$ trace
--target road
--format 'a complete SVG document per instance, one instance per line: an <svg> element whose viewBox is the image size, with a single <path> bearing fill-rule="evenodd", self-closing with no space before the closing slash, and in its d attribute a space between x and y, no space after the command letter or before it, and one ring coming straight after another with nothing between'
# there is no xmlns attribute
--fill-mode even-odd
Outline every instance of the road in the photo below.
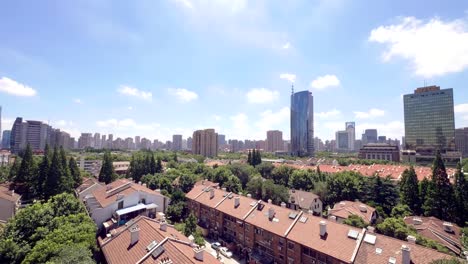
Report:
<svg viewBox="0 0 468 264"><path fill-rule="evenodd" d="M233 258L226 258L225 256L221 255L222 259L221 262L227 264L245 264L245 261L240 261L236 260L236 256L234 254ZM205 251L212 255L216 258L217 254L216 251L211 248L211 243L207 241L205 241Z"/></svg>

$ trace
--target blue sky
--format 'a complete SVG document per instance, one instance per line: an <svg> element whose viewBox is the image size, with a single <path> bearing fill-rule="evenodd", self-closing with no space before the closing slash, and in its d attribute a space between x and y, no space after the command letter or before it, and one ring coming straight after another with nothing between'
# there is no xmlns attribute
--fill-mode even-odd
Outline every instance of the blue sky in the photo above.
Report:
<svg viewBox="0 0 468 264"><path fill-rule="evenodd" d="M454 88L456 119L456 127L468 126L468 6L465 1L430 1L294 0L289 1L263 0L251 1L241 0L81 1L20 1L3 2L0 14L0 102L3 107L3 129L10 127L15 117L46 121L76 136L81 132L111 133L123 137L140 135L153 139L168 140L172 134L181 133L187 138L195 129L213 127L231 139L264 139L268 129L282 129L285 139L289 139L289 105L292 81L296 91L309 89L314 94L315 134L323 139L333 139L335 130L344 129L344 121L356 121L358 139L364 128L377 128L381 135L400 138L404 133L402 96L427 83Z"/></svg>

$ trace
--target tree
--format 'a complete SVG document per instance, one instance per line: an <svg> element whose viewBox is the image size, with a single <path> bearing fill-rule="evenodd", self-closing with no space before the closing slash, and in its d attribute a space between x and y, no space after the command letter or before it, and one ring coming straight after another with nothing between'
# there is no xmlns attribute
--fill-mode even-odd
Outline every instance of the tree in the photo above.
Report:
<svg viewBox="0 0 468 264"><path fill-rule="evenodd" d="M403 218L407 216L410 216L414 213L410 210L412 209L406 204L398 204L392 209L391 213L391 217L398 218Z"/></svg>
<svg viewBox="0 0 468 264"><path fill-rule="evenodd" d="M108 184L112 182L117 178L114 169L110 152L106 151L103 158L103 162L99 176L99 181L104 182Z"/></svg>
<svg viewBox="0 0 468 264"><path fill-rule="evenodd" d="M378 224L377 224L376 228L377 232L385 235L397 238L401 240L405 240L409 234L410 233L409 229L405 223L402 218L386 218L382 223Z"/></svg>
<svg viewBox="0 0 468 264"><path fill-rule="evenodd" d="M294 170L294 169L290 167L285 165L281 165L281 166L274 168L271 174L271 178L274 182L276 184L285 185L283 186L288 186L290 176Z"/></svg>
<svg viewBox="0 0 468 264"><path fill-rule="evenodd" d="M418 183L418 190L421 207L420 213L423 213L423 209L422 206L423 206L427 198L428 191L430 183L430 181L426 178L423 179L423 180Z"/></svg>
<svg viewBox="0 0 468 264"><path fill-rule="evenodd" d="M33 183L36 179L35 180L36 174L36 165L34 161L33 156L32 149L28 143L25 151L17 174L14 180L15 185L18 184L23 184L24 188L21 188L21 193L23 193L23 196L26 197L32 196L32 192Z"/></svg>
<svg viewBox="0 0 468 264"><path fill-rule="evenodd" d="M445 166L443 161L441 157L440 151L438 151L435 159L433 165L433 170L432 174L431 183L429 186L427 196L424 205L424 211L425 215L435 216L436 217L443 220L451 220L453 217L453 203L454 199L453 194L453 189L449 181Z"/></svg>
<svg viewBox="0 0 468 264"><path fill-rule="evenodd" d="M69 162L69 169L71 177L73 181L73 188L76 188L82 184L82 179L80 171L75 159L72 157L70 157Z"/></svg>
<svg viewBox="0 0 468 264"><path fill-rule="evenodd" d="M268 162L262 162L262 163L255 167L255 168L261 175L263 177L267 179L271 178L272 171L273 171L275 167L274 167L272 163Z"/></svg>
<svg viewBox="0 0 468 264"><path fill-rule="evenodd" d="M225 187L228 192L230 192L239 193L242 189L241 181L236 177L234 176L230 176L226 182L224 183L223 187Z"/></svg>
<svg viewBox="0 0 468 264"><path fill-rule="evenodd" d="M61 169L62 164L59 157L59 153L57 147L55 147L53 152L52 159L49 172L45 181L44 192L44 198L47 199L52 196L61 192L62 188L61 187L62 167Z"/></svg>
<svg viewBox="0 0 468 264"><path fill-rule="evenodd" d="M250 179L254 173L256 173L253 167L252 166L238 163L230 165L228 167L234 176L236 176L240 181L242 185L242 188L245 188Z"/></svg>
<svg viewBox="0 0 468 264"><path fill-rule="evenodd" d="M179 186L183 192L187 193L188 192L192 189L196 181L195 177L192 175L186 174L184 174L180 176L179 181Z"/></svg>
<svg viewBox="0 0 468 264"><path fill-rule="evenodd" d="M262 199L267 202L270 198L274 204L279 204L282 202L287 202L289 198L289 192L288 188L282 185L276 184L271 180L267 180L263 182L262 187Z"/></svg>
<svg viewBox="0 0 468 264"><path fill-rule="evenodd" d="M310 190L314 188L314 184L312 181L312 177L310 172L306 170L294 170L290 176L288 181L291 188L301 190L306 190L306 191Z"/></svg>
<svg viewBox="0 0 468 264"><path fill-rule="evenodd" d="M462 171L460 162L457 166L457 171L455 175L454 190L455 202L456 204L455 209L456 215L455 219L458 224L462 226L468 221L468 184L465 176Z"/></svg>
<svg viewBox="0 0 468 264"><path fill-rule="evenodd" d="M343 221L343 223L351 226L360 228L364 228L368 226L362 218L356 215L352 214L349 217Z"/></svg>
<svg viewBox="0 0 468 264"><path fill-rule="evenodd" d="M150 169L150 173L153 174L157 173L157 169L156 162L154 157L154 153L151 154Z"/></svg>
<svg viewBox="0 0 468 264"><path fill-rule="evenodd" d="M383 179L379 175L375 175L367 179L367 185L362 189L371 191L367 193L366 198L362 193L357 195L363 197L366 201L374 204L376 208L381 207L384 213L382 216L385 216L390 214L393 207L397 204L398 194L395 186L392 182L391 178L387 177ZM362 176L359 177L363 178Z"/></svg>
<svg viewBox="0 0 468 264"><path fill-rule="evenodd" d="M184 235L186 236L190 236L190 235L195 233L197 225L197 220L196 216L192 213L190 213L188 217L185 221Z"/></svg>
<svg viewBox="0 0 468 264"><path fill-rule="evenodd" d="M159 156L157 159L156 169L156 173L160 173L163 172L163 168L161 159Z"/></svg>
<svg viewBox="0 0 468 264"><path fill-rule="evenodd" d="M263 180L261 177L257 176L258 177L254 177L247 183L246 190L247 193L251 194L254 199L262 199L262 190Z"/></svg>
<svg viewBox="0 0 468 264"><path fill-rule="evenodd" d="M183 221L181 220L186 219L188 212L185 202L181 202L173 203L172 202L171 200L171 205L169 205L166 211L166 215L169 220L173 223Z"/></svg>
<svg viewBox="0 0 468 264"><path fill-rule="evenodd" d="M411 210L417 214L421 213L421 204L419 194L416 190L418 190L418 181L416 173L413 166L410 166L410 168L405 170L402 175L400 183L400 199L402 204L408 205Z"/></svg>
<svg viewBox="0 0 468 264"><path fill-rule="evenodd" d="M38 175L34 184L35 186L35 192L34 192L37 197L44 197L45 193L44 194L45 190L46 181L48 177L50 170L51 166L50 155L51 157L50 150L48 144L45 147L44 154L43 158L39 166L39 170Z"/></svg>
<svg viewBox="0 0 468 264"><path fill-rule="evenodd" d="M247 159L247 163L250 165L252 165L252 154L250 150L249 149Z"/></svg>
<svg viewBox="0 0 468 264"><path fill-rule="evenodd" d="M52 258L51 257L50 263L71 264L79 263L82 264L90 264L97 263L93 260L92 256L92 252L90 250L83 246L79 245L77 246L73 245L70 245L63 247L58 251L56 256Z"/></svg>
<svg viewBox="0 0 468 264"><path fill-rule="evenodd" d="M8 180L12 182L14 182L17 177L20 167L21 162L19 157L17 156L16 156L12 166L9 172Z"/></svg>
<svg viewBox="0 0 468 264"><path fill-rule="evenodd" d="M251 161L250 165L254 166L255 168L256 158L256 150L255 147L252 151L251 156Z"/></svg>

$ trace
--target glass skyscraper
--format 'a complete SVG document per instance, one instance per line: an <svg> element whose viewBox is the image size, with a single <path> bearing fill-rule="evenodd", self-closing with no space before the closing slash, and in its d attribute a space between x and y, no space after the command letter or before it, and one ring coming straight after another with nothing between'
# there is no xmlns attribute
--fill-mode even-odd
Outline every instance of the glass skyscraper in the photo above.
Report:
<svg viewBox="0 0 468 264"><path fill-rule="evenodd" d="M313 103L313 97L311 92L307 91L302 91L291 94L291 118L290 122L291 128L291 154L295 156L313 156L314 152L314 144Z"/></svg>
<svg viewBox="0 0 468 264"><path fill-rule="evenodd" d="M453 89L442 89L438 86L430 86L416 89L413 94L404 95L404 109L405 131L405 142L407 149L419 150L433 153L439 148L442 152L453 148L454 140L454 129L455 131L454 115Z"/></svg>

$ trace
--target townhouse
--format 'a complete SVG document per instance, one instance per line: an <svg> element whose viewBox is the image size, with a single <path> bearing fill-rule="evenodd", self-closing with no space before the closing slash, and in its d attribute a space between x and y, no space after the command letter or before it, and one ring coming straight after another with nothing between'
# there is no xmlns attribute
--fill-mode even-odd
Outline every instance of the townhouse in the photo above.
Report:
<svg viewBox="0 0 468 264"><path fill-rule="evenodd" d="M195 185L193 189L186 195L188 207L199 219L199 225L204 228L206 235L220 241L229 248L252 264L256 263L321 264L329 263L333 264L358 263L429 263L433 260L445 258L450 258L450 256L415 244L410 237L407 242L375 234L370 230L356 228L342 224L333 219L328 220L302 211L297 211L286 208L286 204L279 206L266 202L252 199L249 194L245 196L229 192L216 186L212 183L204 181Z"/></svg>

